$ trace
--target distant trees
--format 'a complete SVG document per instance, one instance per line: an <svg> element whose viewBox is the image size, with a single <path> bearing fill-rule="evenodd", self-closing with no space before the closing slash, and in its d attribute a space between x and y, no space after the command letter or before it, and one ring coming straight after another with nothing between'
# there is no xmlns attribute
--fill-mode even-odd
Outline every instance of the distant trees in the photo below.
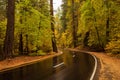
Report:
<svg viewBox="0 0 120 80"><path fill-rule="evenodd" d="M9 0L6 2L3 0L1 0L0 3L0 40L0 58L2 58L4 53L4 56L5 58L19 55L40 55L44 53L42 52L48 52L52 50L52 45L51 36L52 38L54 43L55 39L54 34L53 36L54 30L54 21L52 9L50 13L50 4L48 0L13 0ZM57 46L56 49L53 50L56 52L57 52ZM9 2L8 3L8 4L5 3ZM7 17L6 15L7 12ZM4 51L3 49L4 46ZM7 24L7 28L6 26ZM15 27L15 31L14 29ZM5 33L6 31L6 35ZM2 53L3 51L3 55Z"/></svg>
<svg viewBox="0 0 120 80"><path fill-rule="evenodd" d="M62 16L61 18L62 24L64 31L64 33L62 33L67 35L65 36L67 39L66 44L69 48L70 47L72 42L70 41L74 40L73 41L77 39L77 40L76 44L79 45L87 46L96 50L100 50L98 51L104 50L109 51L115 53L120 53L120 46L118 45L120 40L119 37L119 31L118 31L120 27L119 23L120 15L118 13L120 12L119 7L120 9L119 2L120 1L106 0L79 0L63 0L62 10L63 10ZM72 26L74 26L77 25L76 28L76 36L75 38L71 38L73 37L71 33L75 28L72 29ZM74 18L73 16L74 14Z"/></svg>
<svg viewBox="0 0 120 80"><path fill-rule="evenodd" d="M107 1L106 4L106 13L107 17L106 15L106 28L108 28L107 32L106 30L106 35L109 41L108 42L105 49L106 51L118 54L119 52L120 54L120 44L119 46L120 42L120 13L119 15L120 11L119 8L120 10L120 2L118 1ZM107 25L108 24L109 22L109 25Z"/></svg>
<svg viewBox="0 0 120 80"><path fill-rule="evenodd" d="M51 31L52 33L50 26L50 19L49 2L46 0L25 0L27 1L21 0L22 1L18 1L16 5L17 6L16 9L16 16L17 20L16 25L16 32L15 36L20 36L15 39L16 45L15 43L16 49L17 52L18 47L19 49L20 54L27 55L29 53L34 52L38 52L42 50L43 51L50 51L52 47L51 44L50 39L51 41ZM18 43L20 47L16 46Z"/></svg>
<svg viewBox="0 0 120 80"><path fill-rule="evenodd" d="M41 55L41 52L47 52L52 50L52 47L54 52L57 52L57 44L61 47L65 48L66 47L72 47L83 46L95 49L100 51L103 50L114 53L120 53L120 45L119 47L120 41L120 1L106 0L63 0L62 9L62 13L58 13L55 19L53 16L54 16L53 11L53 0L47 1L49 0L16 0L16 3L14 0L10 0L6 1L2 0L0 2L0 58L5 57L10 57L20 55L28 55L30 54ZM56 19L57 23L54 23ZM61 22L58 20L60 18ZM55 41L58 40L57 42Z"/></svg>
<svg viewBox="0 0 120 80"><path fill-rule="evenodd" d="M65 37L67 38L66 45L65 43L66 47L77 47L78 43L76 42L78 41L77 32L79 24L79 16L80 12L79 9L81 4L79 0L63 0L62 9L63 11L61 19L62 24L65 35L66 33Z"/></svg>

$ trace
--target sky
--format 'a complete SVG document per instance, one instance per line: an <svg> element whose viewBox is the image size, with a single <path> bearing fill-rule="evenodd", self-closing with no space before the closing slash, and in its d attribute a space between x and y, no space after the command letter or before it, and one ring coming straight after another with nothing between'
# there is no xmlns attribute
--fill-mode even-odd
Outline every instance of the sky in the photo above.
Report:
<svg viewBox="0 0 120 80"><path fill-rule="evenodd" d="M60 7L61 3L62 5L62 0L53 0L54 11L55 10L59 9L57 8Z"/></svg>

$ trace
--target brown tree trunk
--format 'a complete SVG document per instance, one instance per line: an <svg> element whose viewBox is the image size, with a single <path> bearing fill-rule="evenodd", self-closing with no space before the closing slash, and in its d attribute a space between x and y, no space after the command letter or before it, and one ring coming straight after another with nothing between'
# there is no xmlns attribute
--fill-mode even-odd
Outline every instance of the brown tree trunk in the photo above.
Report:
<svg viewBox="0 0 120 80"><path fill-rule="evenodd" d="M54 19L53 15L54 17L53 8L53 0L50 0L50 9L51 21L51 25L52 35L52 39L51 37L52 42L53 52L58 52L56 44L55 34L54 23Z"/></svg>
<svg viewBox="0 0 120 80"><path fill-rule="evenodd" d="M106 45L109 41L109 22L110 24L109 12L110 11L109 8L109 4L107 0L105 2L105 4L107 9L106 14L107 18L106 19Z"/></svg>
<svg viewBox="0 0 120 80"><path fill-rule="evenodd" d="M6 34L4 42L4 57L7 58L8 57L9 58L13 56L13 52L14 40L14 28L15 14L15 0L8 0L7 13L7 25Z"/></svg>
<svg viewBox="0 0 120 80"><path fill-rule="evenodd" d="M19 54L22 55L23 55L23 37L22 30L19 35ZM20 16L20 24L22 24L23 23L22 18L22 16Z"/></svg>
<svg viewBox="0 0 120 80"><path fill-rule="evenodd" d="M76 22L75 15L75 7L74 0L72 0L72 8L73 6L72 13L72 21L73 33L73 42L74 48L77 47L77 36L76 33L77 35L76 31L77 33L76 29L76 25L75 22L76 24L75 20Z"/></svg>
<svg viewBox="0 0 120 80"><path fill-rule="evenodd" d="M88 43L89 39L90 31L89 31L87 32L86 32L84 40L83 39L84 46L88 46L89 41Z"/></svg>
<svg viewBox="0 0 120 80"><path fill-rule="evenodd" d="M0 46L0 60L4 59L3 56L3 49L1 44Z"/></svg>
<svg viewBox="0 0 120 80"><path fill-rule="evenodd" d="M28 35L26 33L26 46L25 51L25 55L28 55L29 54L29 50L28 41Z"/></svg>
<svg viewBox="0 0 120 80"><path fill-rule="evenodd" d="M19 54L22 55L23 55L23 36L22 31L19 35Z"/></svg>
<svg viewBox="0 0 120 80"><path fill-rule="evenodd" d="M106 23L106 43L110 42L109 41L109 18L108 16Z"/></svg>

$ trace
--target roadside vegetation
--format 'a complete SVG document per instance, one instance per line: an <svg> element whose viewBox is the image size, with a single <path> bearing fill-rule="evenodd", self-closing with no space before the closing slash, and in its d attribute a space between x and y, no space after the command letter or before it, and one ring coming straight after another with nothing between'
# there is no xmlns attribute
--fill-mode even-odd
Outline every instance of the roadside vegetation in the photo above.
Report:
<svg viewBox="0 0 120 80"><path fill-rule="evenodd" d="M95 51L103 51L114 54L120 54L120 1L116 0L80 0L64 0L63 2L62 9L63 9L62 18L61 16L63 31L61 39L64 41L63 46L68 47L74 47L78 46L89 47L89 48L94 50ZM66 39L66 43L65 41ZM76 46L73 46L74 45Z"/></svg>
<svg viewBox="0 0 120 80"><path fill-rule="evenodd" d="M11 57L22 55L28 55L32 56L37 55L45 55L49 52L53 51L54 52L58 52L58 49L65 48L86 47L88 47L93 50L98 51L104 51L112 54L119 55L120 53L120 1L118 0L68 0L64 0L62 1L63 3L54 16L53 4L53 0L15 0L7 0L1 0L0 3L0 59L13 58Z"/></svg>

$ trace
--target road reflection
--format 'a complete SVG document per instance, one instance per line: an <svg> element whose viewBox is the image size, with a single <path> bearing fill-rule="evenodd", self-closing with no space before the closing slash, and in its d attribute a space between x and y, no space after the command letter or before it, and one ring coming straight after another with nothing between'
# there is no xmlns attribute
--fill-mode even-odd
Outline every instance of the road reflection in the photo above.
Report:
<svg viewBox="0 0 120 80"><path fill-rule="evenodd" d="M91 75L94 65L94 61L93 57L88 54L77 52L64 51L64 54L60 56L52 58L46 59L48 60L41 61L35 64L30 65L22 67L12 70L7 71L2 73L0 73L0 80L88 80Z"/></svg>

